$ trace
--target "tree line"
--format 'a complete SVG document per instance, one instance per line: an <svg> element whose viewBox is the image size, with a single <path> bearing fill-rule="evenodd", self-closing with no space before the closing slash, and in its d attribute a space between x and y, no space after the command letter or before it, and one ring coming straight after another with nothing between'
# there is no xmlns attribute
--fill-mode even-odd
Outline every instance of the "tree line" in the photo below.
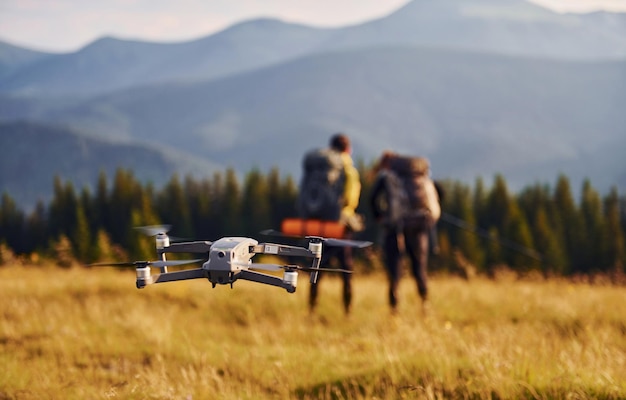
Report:
<svg viewBox="0 0 626 400"><path fill-rule="evenodd" d="M145 238L134 227L149 225L173 224L171 235L194 240L214 240L226 236L259 237L259 231L270 228L278 229L283 219L296 216L295 206L299 186L290 175L284 176L275 168L266 173L253 169L240 178L233 169L215 173L211 178L173 177L161 188L138 181L130 170L118 169L111 181L102 171L94 189L85 186L79 190L59 177L54 178L52 199L46 204L40 201L33 211L26 213L6 192L2 197L0 209L0 263L9 254L22 257L54 258L60 265L69 265L73 262L120 261L154 258L154 242ZM624 212L625 201L614 187L604 197L586 180L582 185L580 199L575 199L567 176L559 176L555 185L535 184L514 194L509 191L504 177L497 174L489 188L480 177L473 186L453 180L440 181L443 215L438 225L436 235L439 253L430 259L432 268L454 269L461 259L480 273L490 274L501 265L522 272L537 271L547 276L623 272L626 261L626 218ZM358 237L370 240L376 240L378 230L367 204L373 180L371 168L359 164L363 187L358 211L365 216L367 229Z"/></svg>

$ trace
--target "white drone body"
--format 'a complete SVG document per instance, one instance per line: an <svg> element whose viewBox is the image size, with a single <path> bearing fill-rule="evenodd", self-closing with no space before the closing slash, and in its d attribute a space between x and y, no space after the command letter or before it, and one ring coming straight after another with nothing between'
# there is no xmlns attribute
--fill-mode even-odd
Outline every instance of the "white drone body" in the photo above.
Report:
<svg viewBox="0 0 626 400"><path fill-rule="evenodd" d="M208 270L236 272L243 269L247 269L246 265L250 264L254 253L250 253L250 248L257 245L258 241L250 238L240 237L227 237L217 240L212 245L209 254L209 260L203 264L203 268Z"/></svg>
<svg viewBox="0 0 626 400"><path fill-rule="evenodd" d="M202 265L202 269L207 271L209 280L214 284L232 284L235 277L283 287L290 293L295 292L298 274L295 266L274 266L266 264L258 264L252 263L252 258L256 253L273 254L280 254L279 246L285 249L283 245L265 244L260 245L256 239L242 237L227 237L218 240L212 244L209 254L209 259ZM255 269L284 270L283 279L279 281L276 277L251 271L250 268ZM318 255L321 259L321 243Z"/></svg>
<svg viewBox="0 0 626 400"><path fill-rule="evenodd" d="M156 248L159 261L138 261L130 263L104 263L92 265L102 265L135 266L137 275L136 287L140 289L152 284L184 280L204 278L209 280L214 288L217 285L231 285L239 279L285 288L289 293L295 293L297 285L298 270L311 271L311 283L316 283L318 273L322 271L352 273L349 270L320 268L323 243L338 246L367 247L372 242L364 242L316 237L307 237L309 248L272 243L260 243L255 239L244 237L224 237L214 242L206 241L171 242L166 232L170 228L157 227L143 227L144 232L156 236ZM313 261L311 267L301 267L297 265L286 265L253 263L252 258L257 254L270 254L278 256L310 257ZM166 253L192 253L208 255L208 260L199 259L191 260L166 260ZM204 261L200 268L169 272L166 267L199 262ZM283 271L283 278L263 273L254 270ZM151 266L160 268L160 274L151 274Z"/></svg>

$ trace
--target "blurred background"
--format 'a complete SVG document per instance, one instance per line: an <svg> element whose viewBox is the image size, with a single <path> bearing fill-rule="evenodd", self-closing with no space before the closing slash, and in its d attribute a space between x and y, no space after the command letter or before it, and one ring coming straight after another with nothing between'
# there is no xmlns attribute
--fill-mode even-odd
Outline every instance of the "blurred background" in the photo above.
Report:
<svg viewBox="0 0 626 400"><path fill-rule="evenodd" d="M555 185L577 202L586 190L602 200L609 196L618 204L626 187L626 112L626 1L479 0L345 1L335 2L231 1L226 4L188 0L175 3L119 0L100 4L79 2L3 1L0 9L0 187L3 197L3 232L16 232L10 223L14 211L23 220L33 213L48 221L50 210L66 201L93 200L99 194L113 197L125 182L147 186L146 195L155 203L154 193L164 190L160 215L127 217L129 222L177 223L176 218L202 222L189 216L162 215L174 211L175 187L188 195L194 190L218 200L223 193L243 200L229 214L205 200L216 214L236 216L257 206L242 203L260 197L258 180L268 179L283 202L273 199L270 207L281 205L283 212L264 225L274 224L288 212L301 175L301 157L309 148L326 146L330 134L341 131L352 137L355 158L366 180L368 168L385 149L429 157L435 180L506 191L519 194L532 187L551 196ZM242 232L247 219L230 220L229 227L206 233ZM71 237L80 218L74 214L66 229ZM109 233L119 243L124 228L109 228ZM598 213L608 212L599 199ZM625 219L618 209L618 226Z"/></svg>

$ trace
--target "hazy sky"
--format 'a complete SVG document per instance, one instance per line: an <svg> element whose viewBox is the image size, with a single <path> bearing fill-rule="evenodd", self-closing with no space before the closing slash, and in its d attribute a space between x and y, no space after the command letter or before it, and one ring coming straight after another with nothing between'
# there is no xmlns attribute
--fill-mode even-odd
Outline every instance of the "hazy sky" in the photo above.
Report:
<svg viewBox="0 0 626 400"><path fill-rule="evenodd" d="M348 25L383 16L406 4L408 0L178 0L107 0L101 1L79 0L0 0L0 39L16 45L38 50L63 52L75 50L104 35L150 41L179 41L193 39L221 30L234 23L257 17L271 17L293 22L326 27ZM626 12L626 0L530 0L559 12L583 12L601 9Z"/></svg>

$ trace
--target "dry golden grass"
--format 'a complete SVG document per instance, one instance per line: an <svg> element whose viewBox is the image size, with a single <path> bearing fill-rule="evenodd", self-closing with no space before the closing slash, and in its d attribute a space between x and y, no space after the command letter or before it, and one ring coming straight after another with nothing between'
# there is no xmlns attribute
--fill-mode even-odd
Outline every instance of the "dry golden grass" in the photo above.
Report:
<svg viewBox="0 0 626 400"><path fill-rule="evenodd" d="M342 314L340 280L326 275L320 285L320 307L315 316L307 313L308 278L301 273L298 292L292 295L281 289L247 282L237 282L232 290L224 285L211 290L209 282L201 280L163 284L136 290L133 270L0 266L0 399L272 399L276 398L373 399L421 398L426 399L484 399L511 398L546 399L626 398L626 295L623 287L594 286L556 281L530 281L439 278L431 279L432 311L426 318L422 317L412 277L406 276L402 283L400 313L392 317L386 302L387 283L383 275L355 276L353 314L346 320Z"/></svg>

